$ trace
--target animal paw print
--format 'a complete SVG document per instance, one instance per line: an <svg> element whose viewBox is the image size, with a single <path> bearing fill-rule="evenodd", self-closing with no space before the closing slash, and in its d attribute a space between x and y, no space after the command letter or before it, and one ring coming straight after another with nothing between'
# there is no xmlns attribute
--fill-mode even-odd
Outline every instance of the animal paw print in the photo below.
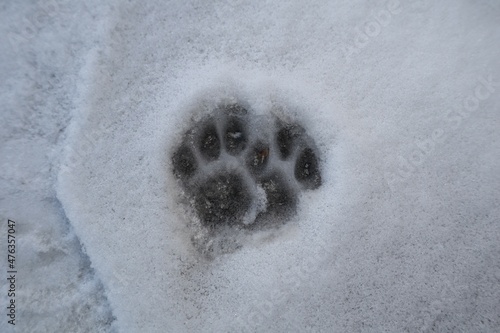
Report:
<svg viewBox="0 0 500 333"><path fill-rule="evenodd" d="M307 134L303 127L296 123L284 121L274 115L258 116L251 113L244 107L238 104L227 104L219 107L210 114L193 125L185 134L182 141L172 155L173 172L180 182L203 227L211 233L227 233L228 228L240 230L253 230L278 225L295 213L300 191L318 188L322 183L319 159L314 141Z"/></svg>

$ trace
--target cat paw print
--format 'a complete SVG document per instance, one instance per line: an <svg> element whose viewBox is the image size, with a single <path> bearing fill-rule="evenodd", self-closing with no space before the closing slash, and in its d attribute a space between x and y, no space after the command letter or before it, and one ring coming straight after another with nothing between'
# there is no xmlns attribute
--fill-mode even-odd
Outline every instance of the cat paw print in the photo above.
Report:
<svg viewBox="0 0 500 333"><path fill-rule="evenodd" d="M172 156L173 173L178 178L191 205L199 219L201 226L211 233L227 233L228 228L239 230L254 230L282 224L296 211L300 191L318 188L322 183L320 163L315 143L302 126L293 122L285 121L274 115L255 115L239 104L227 104L219 107L209 115L192 125L185 134Z"/></svg>

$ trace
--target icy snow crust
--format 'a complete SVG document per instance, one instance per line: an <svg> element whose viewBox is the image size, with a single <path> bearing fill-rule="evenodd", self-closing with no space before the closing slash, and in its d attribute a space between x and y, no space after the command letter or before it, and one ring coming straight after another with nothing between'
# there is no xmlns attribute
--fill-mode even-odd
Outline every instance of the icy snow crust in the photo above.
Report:
<svg viewBox="0 0 500 333"><path fill-rule="evenodd" d="M499 326L500 303L499 180L499 43L499 5L493 1L444 1L440 2L409 1L290 2L175 2L119 3L103 48L90 52L79 83L81 97L68 133L68 144L58 180L57 194L106 291L120 332L368 331L495 331ZM299 191L295 213L279 228L257 230L246 238L241 248L206 259L193 243L190 222L197 216L183 195L183 187L172 171L172 157L187 132L224 100L245 101L257 117L268 117L271 110L278 110L279 117L301 125L315 143L321 163L321 185L313 191Z"/></svg>
<svg viewBox="0 0 500 333"><path fill-rule="evenodd" d="M168 102L163 100L157 112L144 118L125 112L120 114L129 120L123 120L101 111L106 105L107 100L100 100L97 112L89 114L88 132L79 127L76 146L68 151L68 161L61 171L59 193L62 201L69 204L67 214L82 222L81 237L105 245L108 256L97 255L93 264L103 266L103 280L109 289L109 297L120 304L130 304L147 292L153 304L165 304L165 307L147 309L149 316L166 319L158 325L176 330L195 329L209 318L211 311L217 310L218 298L223 297L222 305L229 311L240 303L232 293L214 294L208 290L225 290L227 281L238 279L244 261L258 259L263 248L273 254L264 265L275 265L283 256L280 251L291 251L301 245L297 234L301 218L311 227L308 251L318 252L328 242L327 233L314 235L316 228L331 229L329 219L317 219L321 214L312 210L301 214L303 203L295 197L309 186L287 177L295 177L293 171L297 150L287 161L283 161L278 173L283 174L287 189L294 198L291 207L277 215L265 216L266 224L280 228L251 228L253 232L239 233L229 228L218 228L215 235L209 234L203 223L196 223L200 218L195 209L196 205L184 196L185 188L175 175L172 158L186 137L186 132L193 127L203 129L202 123L223 100L245 100L253 107L251 116L254 121L247 122L249 138L266 138L258 131L269 130L271 135L276 119L282 119L290 124L301 123L307 132L308 119L299 117L298 108L310 114L321 111L321 107L291 96L299 93L281 91L263 74L257 71L241 72L237 75L245 83L238 86L230 79L219 77L207 67L195 73L197 79L204 73L214 76L201 81L214 82L209 90L188 80L195 93L169 109ZM250 208L253 212L243 224L253 224L258 212L267 213L266 205L268 197L262 187L253 189L256 197ZM194 307L201 307L201 312L187 325L179 320L178 311L190 317ZM308 191L300 195L302 200L320 202L321 194ZM124 316L123 329L146 324L128 316ZM327 142L329 147L335 147L335 134L317 137L318 142ZM228 327L230 317L224 317L213 329ZM145 275L147 283L133 278L153 268L155 273ZM224 169L233 167L223 159L212 163ZM254 297L248 280L241 289L250 297ZM303 146L316 148L313 141L304 134ZM122 126L137 129L134 139ZM325 170L325 177L331 177L336 168ZM233 160L234 168L241 169L238 160ZM129 311L118 306L113 312ZM278 251L280 242L285 242L285 248ZM229 266L221 271L215 268L220 265ZM92 253L95 245L87 248L88 253ZM89 220L78 218L82 214L88 216ZM289 222L282 226L284 217ZM218 278L207 278L215 273ZM290 214L296 210L300 211L297 215ZM270 110L280 117L274 118ZM257 127L261 120L267 121ZM253 150L247 149L245 156ZM236 323L235 330L242 325ZM122 192L124 197L115 195Z"/></svg>
<svg viewBox="0 0 500 333"><path fill-rule="evenodd" d="M0 165L0 258L0 304L2 309L0 317L0 329L1 333L20 332L112 332L113 315L103 285L93 269L90 261L56 197L55 184L66 136L64 130L69 123L75 106L75 89L79 80L78 73L89 49L97 46L96 37L103 33L99 29L108 12L106 6L100 6L97 12L91 0L86 2L58 1L26 1L4 2L0 4ZM16 311L15 326L9 324L6 310L10 285L7 279L7 219L15 220L16 254L15 268L17 272L15 297ZM86 30L91 25L94 31Z"/></svg>

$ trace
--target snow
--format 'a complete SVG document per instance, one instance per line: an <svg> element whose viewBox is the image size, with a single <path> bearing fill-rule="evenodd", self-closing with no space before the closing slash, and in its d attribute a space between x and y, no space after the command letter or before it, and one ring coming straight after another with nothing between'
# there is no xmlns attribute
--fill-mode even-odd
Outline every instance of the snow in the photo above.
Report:
<svg viewBox="0 0 500 333"><path fill-rule="evenodd" d="M50 9L28 1L0 4L3 49L0 53L0 97L2 101L0 218L18 221L19 306L16 328L21 331L218 332L312 332L323 331L397 332L444 331L494 332L500 329L500 130L500 23L500 4L495 1L428 1L424 0L271 2L262 1L212 2L184 1L110 2L56 0ZM207 259L193 246L192 214L171 168L171 157L184 133L222 100L239 100L264 117L272 111L301 124L317 145L322 168L322 184L318 189L300 192L297 213L281 228L254 232L237 251ZM0 318L0 327L14 332L5 315ZM7 282L1 281L2 300L7 300ZM5 233L2 228L0 246L6 250Z"/></svg>

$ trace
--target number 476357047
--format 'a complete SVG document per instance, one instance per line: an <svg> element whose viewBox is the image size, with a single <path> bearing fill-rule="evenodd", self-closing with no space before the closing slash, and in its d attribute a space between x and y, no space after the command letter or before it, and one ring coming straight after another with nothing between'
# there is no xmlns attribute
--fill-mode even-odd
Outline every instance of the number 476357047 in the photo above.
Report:
<svg viewBox="0 0 500 333"><path fill-rule="evenodd" d="M15 256L14 255L16 251L15 244L15 222L11 220L8 220L8 233L7 237L8 249L8 259L9 267L10 269L14 269L15 260Z"/></svg>

